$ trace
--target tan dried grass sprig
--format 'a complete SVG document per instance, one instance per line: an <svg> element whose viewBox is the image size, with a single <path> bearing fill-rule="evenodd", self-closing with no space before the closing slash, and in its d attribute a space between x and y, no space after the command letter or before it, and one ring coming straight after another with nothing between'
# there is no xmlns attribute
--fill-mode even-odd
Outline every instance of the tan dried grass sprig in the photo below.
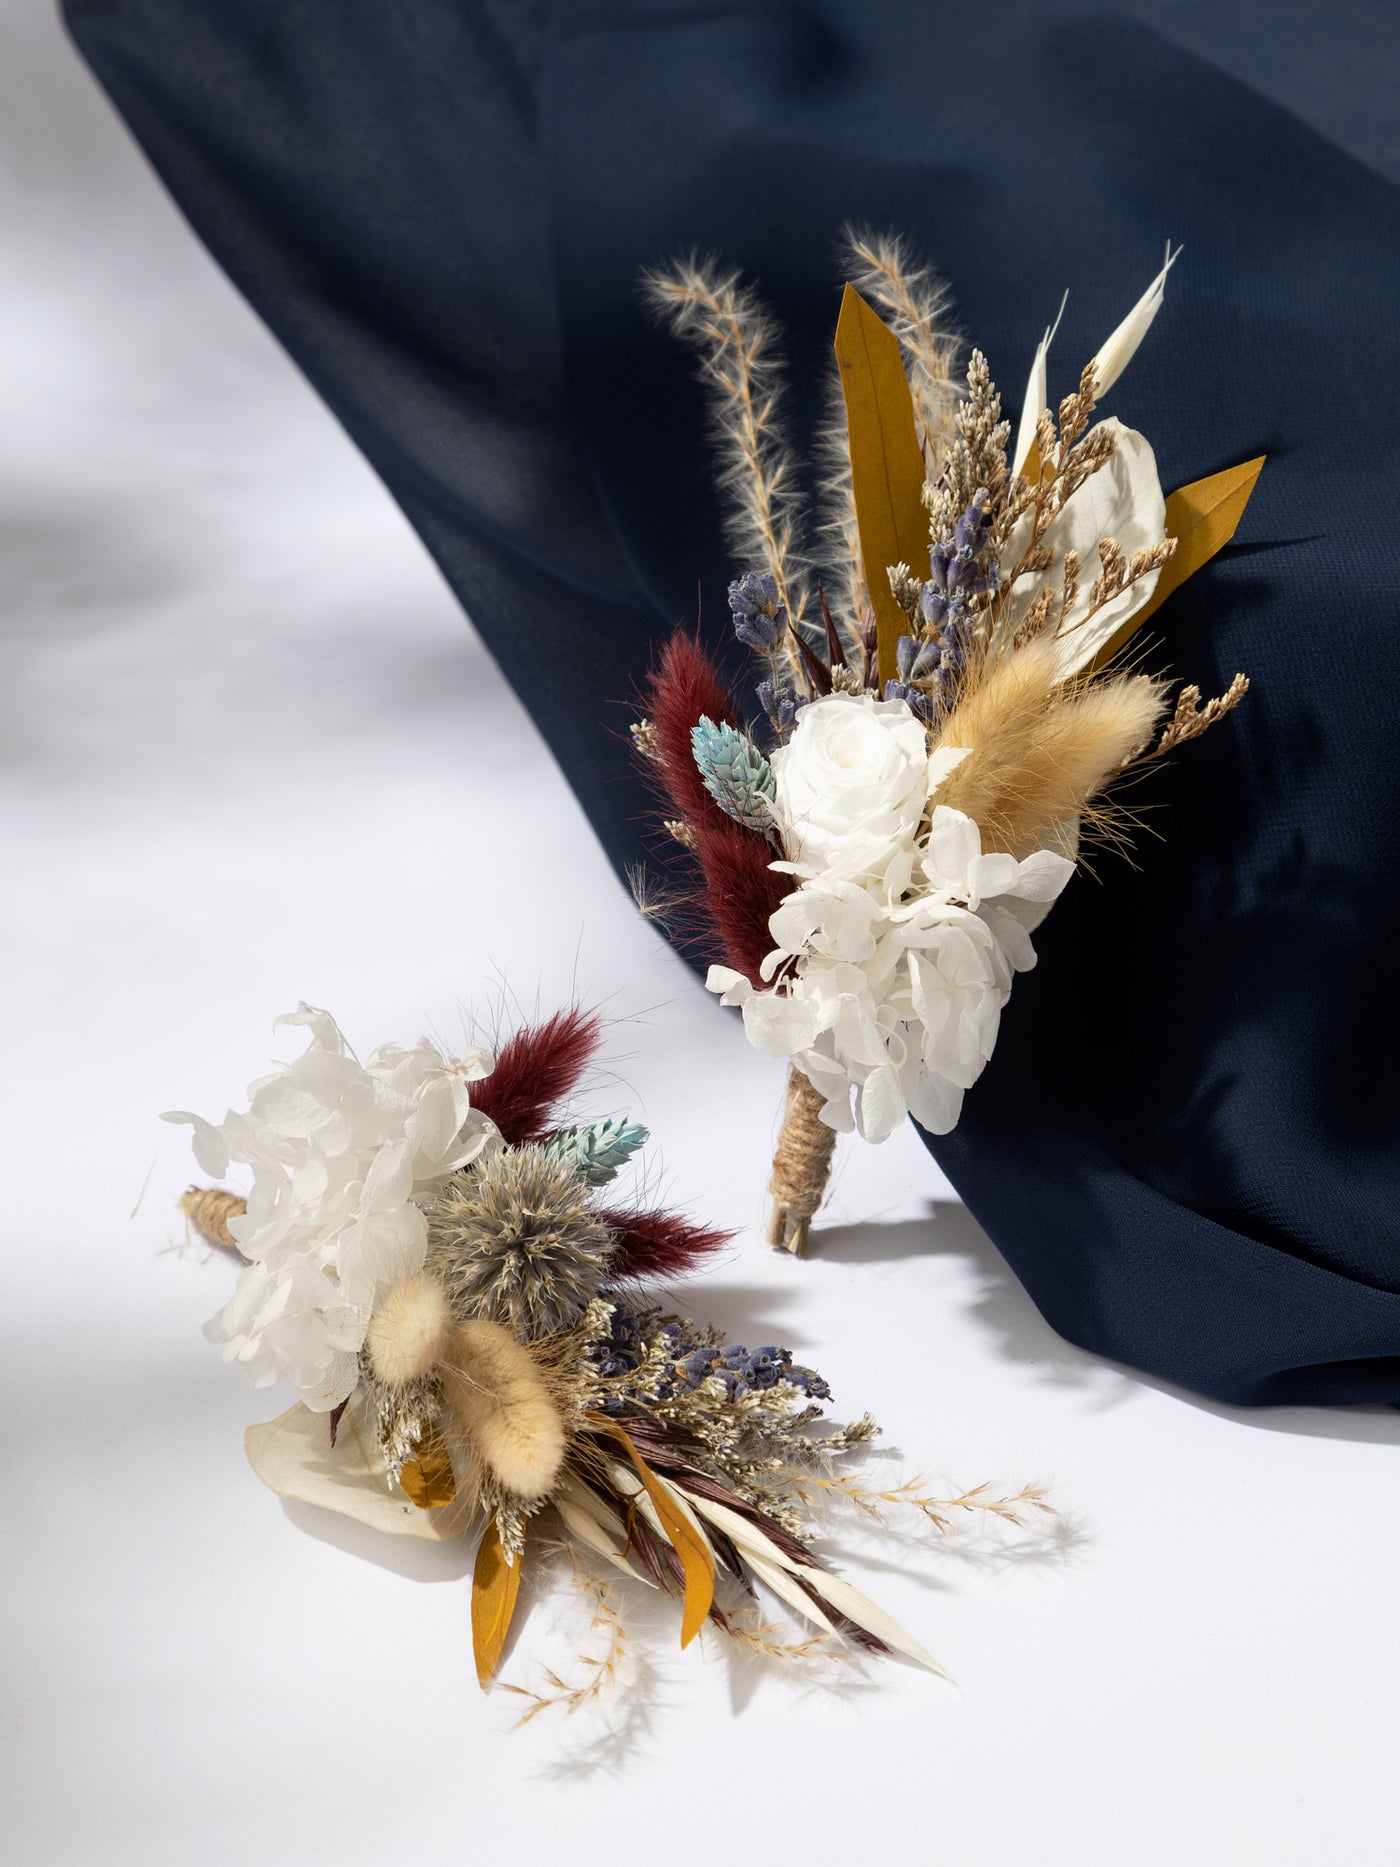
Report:
<svg viewBox="0 0 1400 1867"><path fill-rule="evenodd" d="M1127 760L1127 764L1142 763L1166 754L1179 745L1200 737L1211 727L1237 706L1249 690L1250 682L1242 673L1236 673L1225 693L1202 704L1200 688L1193 684L1186 685L1179 691L1173 713L1155 746Z"/></svg>

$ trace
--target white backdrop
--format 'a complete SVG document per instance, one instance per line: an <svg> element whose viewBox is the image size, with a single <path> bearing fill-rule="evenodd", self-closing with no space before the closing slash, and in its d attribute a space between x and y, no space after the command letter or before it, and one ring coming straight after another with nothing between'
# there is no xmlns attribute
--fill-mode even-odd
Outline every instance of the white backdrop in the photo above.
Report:
<svg viewBox="0 0 1400 1867"><path fill-rule="evenodd" d="M1201 1403L1070 1348L1050 1332L909 1133L877 1151L849 1145L814 1260L802 1266L767 1253L755 1231L781 1079L630 909L544 748L380 486L180 222L42 7L0 4L0 568L5 654L2 689L7 1297L1 1306L0 1791L6 1858L26 1866L372 1863L411 1856L550 1861L584 1845L617 1866L718 1854L838 1863L867 1853L956 1863L1391 1861L1398 1418L1387 1410L1238 1412ZM785 1340L828 1375L842 1411L875 1410L902 1467L968 1482L1046 1480L1066 1515L1059 1530L1009 1552L959 1539L942 1551L846 1540L844 1566L944 1658L959 1689L890 1663L836 1687L733 1669L717 1646L674 1652L674 1622L640 1634L639 1719L511 1726L521 1702L474 1685L461 1550L401 1547L265 1493L242 1462L242 1429L289 1399L252 1391L199 1336L232 1281L228 1262L186 1242L173 1203L192 1173L183 1136L153 1118L172 1104L218 1116L275 1052L270 1019L302 997L335 1010L357 1047L426 1030L450 1043L502 1001L503 983L528 1008L599 999L613 1020L596 1112L631 1111L654 1128L657 1187L743 1236L687 1306L750 1340ZM539 1603L504 1670L521 1685L568 1657L568 1591Z"/></svg>

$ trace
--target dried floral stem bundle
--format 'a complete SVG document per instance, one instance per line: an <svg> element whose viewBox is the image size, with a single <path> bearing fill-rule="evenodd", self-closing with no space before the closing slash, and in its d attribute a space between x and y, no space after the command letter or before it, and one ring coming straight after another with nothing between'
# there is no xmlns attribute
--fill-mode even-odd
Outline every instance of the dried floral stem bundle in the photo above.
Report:
<svg viewBox="0 0 1400 1867"><path fill-rule="evenodd" d="M551 1544L680 1600L682 1646L708 1625L776 1655L808 1650L755 1631L746 1603L760 1584L832 1645L900 1652L940 1671L918 1641L812 1553L816 1506L833 1497L876 1517L884 1505L905 1505L938 1529L965 1500L931 1500L914 1487L869 1492L842 1465L877 1432L869 1415L841 1428L822 1419L827 1383L777 1344L748 1348L649 1299L643 1281L692 1268L728 1237L669 1213L614 1203L613 1184L648 1137L639 1124L614 1118L569 1126L559 1113L598 1043L597 1020L575 1011L515 1034L499 1053L444 1057L428 1041L380 1047L361 1065L328 1014L303 1005L285 1021L310 1030L309 1048L251 1089L249 1107L216 1125L184 1112L201 1166L219 1177L237 1160L253 1173L248 1198L220 1188L191 1188L181 1207L205 1237L246 1260L235 1291L205 1331L259 1386L290 1377L301 1397L285 1415L248 1433L249 1460L270 1487L403 1534L478 1537L471 1614L478 1678L491 1681L516 1614L523 1569ZM609 1644L583 1687L558 1689L571 1707L601 1692L625 1635L609 1604ZM988 1498L987 1513L1015 1511Z"/></svg>
<svg viewBox="0 0 1400 1867"><path fill-rule="evenodd" d="M1197 737L1236 706L1249 686L1243 674L1206 704L1190 686L1169 706L1165 682L1124 667L1119 652L1160 602L1232 536L1263 462L1255 460L1164 497L1147 440L1115 419L1093 417L1156 317L1173 254L1055 411L1045 406L1049 330L1038 347L1015 445L986 358L972 350L961 397L950 386L956 347L945 327L946 295L897 238L855 232L834 355L844 420L826 427L817 500L804 508L797 465L781 433L774 328L749 286L696 260L648 277L651 301L695 348L713 390L738 543L752 566L729 586L734 633L762 662L755 718L736 702L698 641L679 633L665 645L648 684L634 742L659 797L678 882L667 889L667 917L711 959L708 986L741 1011L751 1043L790 1064L789 1095L774 1165L772 1238L801 1254L830 1169L831 1145L815 1127L883 1140L910 1114L931 1133L947 1133L992 1051L1015 974L1035 964L1031 935L1068 881L1087 840L1124 845L1131 820L1112 801L1121 776Z"/></svg>

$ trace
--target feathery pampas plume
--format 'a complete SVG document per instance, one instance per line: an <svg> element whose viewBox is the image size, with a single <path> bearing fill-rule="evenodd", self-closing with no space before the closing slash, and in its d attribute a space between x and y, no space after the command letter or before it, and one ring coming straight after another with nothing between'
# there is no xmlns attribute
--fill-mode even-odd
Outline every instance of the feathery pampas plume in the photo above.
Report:
<svg viewBox="0 0 1400 1867"><path fill-rule="evenodd" d="M800 501L793 461L778 416L783 384L774 321L736 271L725 272L712 261L694 255L643 275L644 293L650 305L697 353L701 377L710 391L712 424L720 461L719 487L729 496L728 535L739 561L760 564L776 581L784 604L796 624L806 608L805 565L799 543Z"/></svg>
<svg viewBox="0 0 1400 1867"><path fill-rule="evenodd" d="M572 1168L540 1144L527 1144L482 1158L470 1172L452 1178L429 1215L428 1271L447 1287L456 1316L484 1315L527 1340L558 1333L576 1325L599 1290L614 1242L612 1233L589 1206L589 1187Z"/></svg>
<svg viewBox="0 0 1400 1867"><path fill-rule="evenodd" d="M930 477L936 475L951 437L958 396L954 375L961 347L947 326L952 295L930 267L916 262L905 237L850 224L843 231L850 283L868 300L884 311L904 354L909 382L917 413L922 447Z"/></svg>

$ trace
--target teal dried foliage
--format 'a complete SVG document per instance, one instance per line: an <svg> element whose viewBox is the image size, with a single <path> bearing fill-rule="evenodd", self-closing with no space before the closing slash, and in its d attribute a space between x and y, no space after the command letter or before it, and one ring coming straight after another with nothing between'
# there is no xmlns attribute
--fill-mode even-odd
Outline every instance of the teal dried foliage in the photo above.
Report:
<svg viewBox="0 0 1400 1867"><path fill-rule="evenodd" d="M602 1186L612 1182L619 1168L649 1139L649 1130L643 1125L621 1118L607 1118L555 1135L547 1144L550 1155L577 1173L591 1186Z"/></svg>
<svg viewBox="0 0 1400 1867"><path fill-rule="evenodd" d="M774 778L768 761L744 732L726 724L718 724L703 716L691 733L693 755L706 789L723 811L745 827L765 833L772 830L774 821L770 805L774 792Z"/></svg>

